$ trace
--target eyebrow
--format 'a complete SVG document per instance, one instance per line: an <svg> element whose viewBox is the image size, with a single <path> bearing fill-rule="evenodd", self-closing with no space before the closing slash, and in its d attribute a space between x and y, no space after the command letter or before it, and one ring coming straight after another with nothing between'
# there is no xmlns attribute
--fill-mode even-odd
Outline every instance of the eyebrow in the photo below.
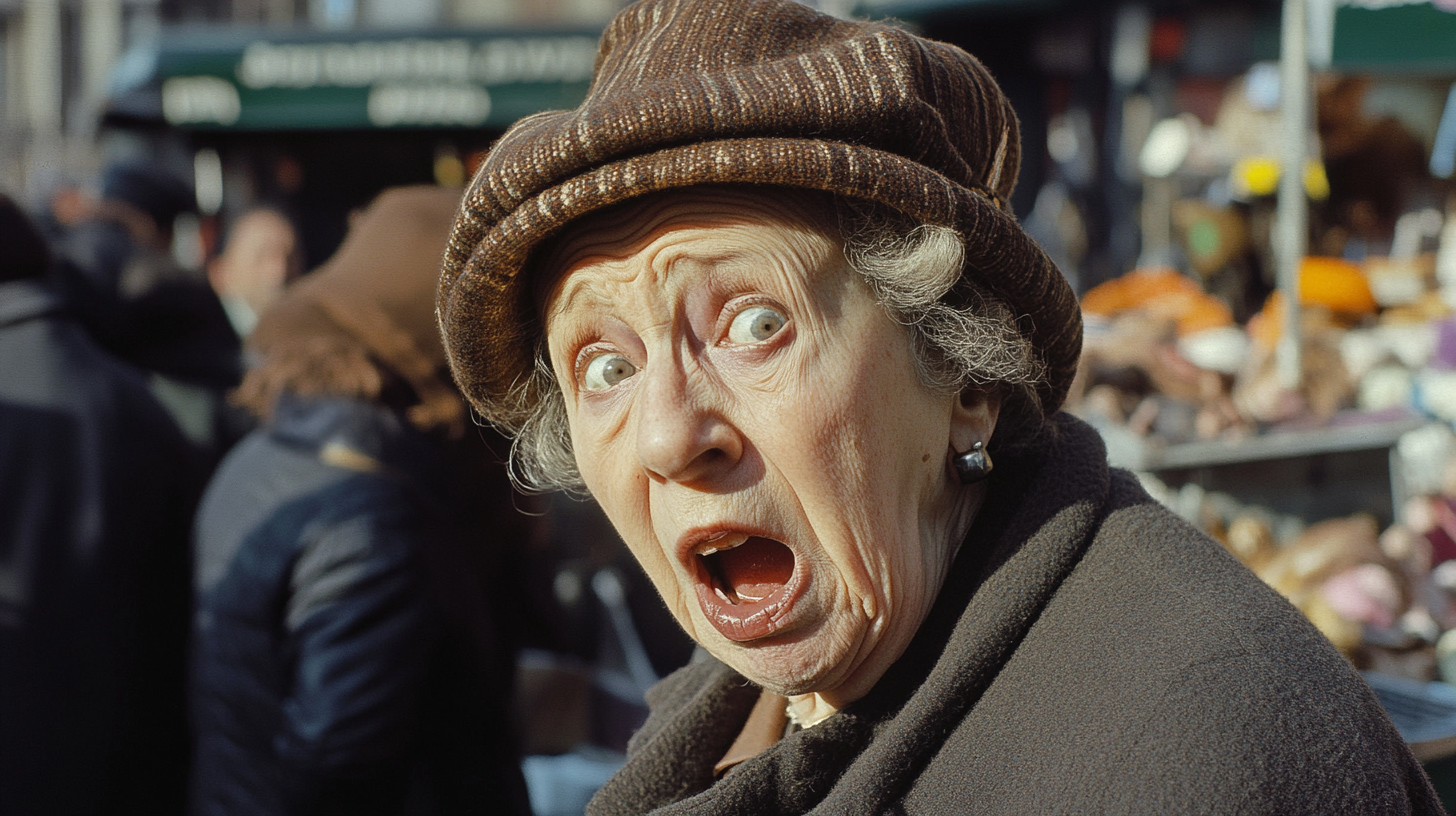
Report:
<svg viewBox="0 0 1456 816"><path fill-rule="evenodd" d="M590 287L579 280L573 283L569 275L562 279L559 293L553 298L554 304L549 308L542 309L543 317L547 319L573 311L575 303L581 293L585 291L595 300L595 294L590 291ZM556 286L552 286L544 292L541 299L543 307L546 301L551 295Z"/></svg>
<svg viewBox="0 0 1456 816"><path fill-rule="evenodd" d="M685 263L690 263L705 269L709 277L717 277L724 273L743 273L743 263L747 253L741 250L722 250L712 253L694 252L678 254L667 263L666 275L671 276L677 268ZM543 316L548 317L574 310L577 301L584 291L598 303L608 300L597 296L591 284L578 279L572 282L573 272L566 272L562 277L559 284L554 284L550 287L543 287L542 302L551 295L551 290L560 285L559 293L555 295L556 306L549 310L543 310Z"/></svg>

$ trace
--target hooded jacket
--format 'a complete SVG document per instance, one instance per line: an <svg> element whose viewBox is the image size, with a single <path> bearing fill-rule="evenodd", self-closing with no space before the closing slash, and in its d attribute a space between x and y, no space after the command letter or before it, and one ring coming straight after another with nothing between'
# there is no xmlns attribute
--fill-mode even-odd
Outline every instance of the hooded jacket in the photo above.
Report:
<svg viewBox="0 0 1456 816"><path fill-rule="evenodd" d="M648 698L654 712L630 745L628 763L593 799L588 814L692 814L1263 813L1443 813L1430 783L1363 680L1305 618L1213 541L1153 501L1128 472L1109 469L1101 441L1087 425L1061 414L1035 460L1003 461L936 603L907 650L868 695L812 729L795 732L715 781L713 768L739 733L761 690L715 659L688 666L662 682Z"/></svg>

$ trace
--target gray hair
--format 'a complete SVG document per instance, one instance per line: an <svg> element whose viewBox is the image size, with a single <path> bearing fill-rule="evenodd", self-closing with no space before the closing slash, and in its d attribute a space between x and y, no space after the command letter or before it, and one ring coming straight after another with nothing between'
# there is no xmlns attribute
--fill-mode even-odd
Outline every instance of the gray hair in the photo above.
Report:
<svg viewBox="0 0 1456 816"><path fill-rule="evenodd" d="M836 215L846 263L868 283L882 307L909 331L917 374L928 389L954 395L972 389L1000 397L1002 407L995 440L1014 440L1033 435L1044 419L1036 388L1046 373L1029 340L1018 330L1017 320L1004 303L987 295L963 275L964 249L959 233L947 227L919 223L892 208L834 196L830 224ZM516 422L504 420L503 411L491 417L513 441L510 474L519 487L528 491L563 490L580 495L586 492L574 454L563 394L555 379L545 339L539 340L531 380L514 390ZM539 395L527 405L522 401L529 394Z"/></svg>

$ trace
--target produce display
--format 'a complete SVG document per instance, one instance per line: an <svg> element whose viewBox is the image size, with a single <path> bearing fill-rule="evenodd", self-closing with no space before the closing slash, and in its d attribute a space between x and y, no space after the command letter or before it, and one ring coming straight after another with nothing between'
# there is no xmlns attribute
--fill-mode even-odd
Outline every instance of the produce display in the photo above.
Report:
<svg viewBox="0 0 1456 816"><path fill-rule="evenodd" d="M1085 346L1069 408L1114 439L1136 438L1153 447L1224 440L1234 443L1265 435L1405 420L1418 427L1397 444L1402 492L1387 522L1365 513L1333 518L1298 518L1188 484L1173 488L1151 473L1140 474L1150 491L1210 534L1298 608L1360 667L1415 679L1456 681L1456 571L1456 329L1456 188L1427 172L1428 138L1405 117L1383 114L1371 100L1393 92L1364 78L1328 76L1318 82L1317 159L1301 170L1311 212L1309 252L1298 269L1298 379L1281 376L1280 349L1292 329L1290 305L1275 287L1270 239L1279 174L1277 118L1269 99L1246 80L1232 83L1211 122L1186 114L1153 127L1142 153L1143 168L1178 192L1163 203L1144 197L1144 226L1164 217L1174 244L1148 264L1084 291Z"/></svg>

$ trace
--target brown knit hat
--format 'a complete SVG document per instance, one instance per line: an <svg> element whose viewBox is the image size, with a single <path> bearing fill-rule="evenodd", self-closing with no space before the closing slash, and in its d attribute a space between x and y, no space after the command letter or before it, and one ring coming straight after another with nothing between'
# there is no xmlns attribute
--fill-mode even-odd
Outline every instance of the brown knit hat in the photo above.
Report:
<svg viewBox="0 0 1456 816"><path fill-rule="evenodd" d="M423 430L442 428L457 434L464 426L464 405L454 388L442 377L445 359L433 311L435 279L459 199L459 189L420 186L389 189L379 195L354 221L342 245L324 265L294 283L262 317L246 344L259 363L249 370L234 399L265 417L280 391L371 399L378 396L383 382L377 365L381 364L411 385L419 402L408 409L409 419Z"/></svg>
<svg viewBox="0 0 1456 816"><path fill-rule="evenodd" d="M525 267L530 253L543 239L587 213L646 193L695 185L744 183L808 188L885 204L922 221L956 229L966 243L965 275L1009 306L1046 368L1048 379L1037 391L1048 414L1059 407L1073 378L1082 342L1078 301L1063 277L1007 210L1019 165L1019 130L1011 106L982 64L955 46L926 40L885 24L840 21L789 0L642 0L620 13L603 34L591 91L576 111L538 113L517 123L494 146L467 191L445 257L437 308L452 369L464 393L487 419L514 427L540 395L529 393L535 349L540 335Z"/></svg>

